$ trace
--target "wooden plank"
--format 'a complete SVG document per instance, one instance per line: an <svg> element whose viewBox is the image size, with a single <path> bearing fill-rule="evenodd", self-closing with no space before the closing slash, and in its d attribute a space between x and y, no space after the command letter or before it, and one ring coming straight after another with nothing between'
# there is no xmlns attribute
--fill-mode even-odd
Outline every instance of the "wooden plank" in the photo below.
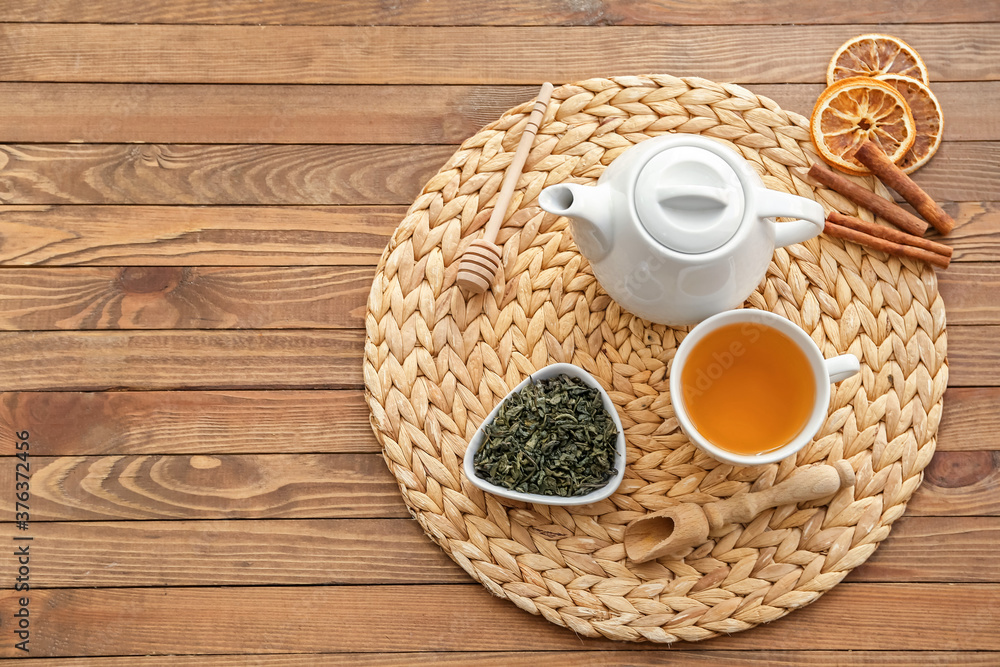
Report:
<svg viewBox="0 0 1000 667"><path fill-rule="evenodd" d="M953 387L946 391L944 399L944 409L937 442L937 451L961 451L1000 450L1000 411L996 410L1000 402L1000 389L989 387L965 388Z"/></svg>
<svg viewBox="0 0 1000 667"><path fill-rule="evenodd" d="M0 143L34 142L63 143L252 143L458 144L509 109L535 96L537 89L531 86L377 86L249 85L0 83L0 115L5 121L0 130ZM946 115L945 141L1000 141L1000 119L992 111L1000 105L1000 82L934 82L933 89ZM759 84L750 86L753 93L774 99L782 108L808 116L824 86L820 84Z"/></svg>
<svg viewBox="0 0 1000 667"><path fill-rule="evenodd" d="M1000 251L1000 205L994 203L978 202L969 202L958 204L944 204L951 215L956 216L956 227L947 237L941 238L936 233L931 235L938 241L943 241L954 248L953 261L981 261L990 262L995 261Z"/></svg>
<svg viewBox="0 0 1000 667"><path fill-rule="evenodd" d="M0 81L188 83L535 84L548 80L559 83L601 76L659 72L749 83L820 83L824 78L830 55L852 34L885 31L878 24L803 26L482 27L360 27L10 24L0 25ZM1000 80L1000 36L994 24L965 23L946 25L894 25L893 33L909 42L928 64L931 81ZM954 58L955 43L976 57Z"/></svg>
<svg viewBox="0 0 1000 667"><path fill-rule="evenodd" d="M372 517L387 518L408 517L396 483L380 456L340 454L271 454L265 455L86 457L29 457L31 493L30 512L31 523L54 520L159 519L352 518ZM0 458L0 476L14 488L16 458ZM0 510L0 520L14 520L14 504Z"/></svg>
<svg viewBox="0 0 1000 667"><path fill-rule="evenodd" d="M982 200L996 200L997 196L996 180L989 186L976 175L985 171L993 179L1000 177L1000 171L994 175L995 160L1000 159L1000 144L987 142L950 142L941 146L933 158L912 177L932 197L941 202L948 202ZM988 187L992 187L992 194L987 194Z"/></svg>
<svg viewBox="0 0 1000 667"><path fill-rule="evenodd" d="M29 534L17 530L12 523L0 525L0 534L12 545L11 538L30 534L32 589L99 587L190 586L327 585L334 584L368 585L466 583L471 578L426 536L417 522L405 519L282 520L209 521L31 522ZM891 534L867 563L851 572L847 582L928 582L1000 583L1000 562L995 557L995 546L1000 536L1000 519L972 517L906 517L894 524ZM17 571L13 549L0 552L0 572Z"/></svg>
<svg viewBox="0 0 1000 667"><path fill-rule="evenodd" d="M19 332L0 332L0 358L5 359L6 370L0 378L0 391L137 389L148 390L186 389L251 389L360 388L363 331L345 330L171 331L43 331L27 336ZM997 386L998 378L993 371L1000 362L1000 353L994 343L1000 333L999 326L953 326L948 329L949 387Z"/></svg>
<svg viewBox="0 0 1000 667"><path fill-rule="evenodd" d="M289 391L206 392L198 391L101 392L97 393L30 392L0 394L0 455L15 455L15 433L28 431L32 456L57 456L161 454L374 453L381 451L369 423L370 414L361 391Z"/></svg>
<svg viewBox="0 0 1000 667"><path fill-rule="evenodd" d="M32 452L36 456L167 454L374 453L381 451L369 424L370 414L361 391L291 391L183 392L12 392L0 394L0 455L14 455L15 432L29 431ZM952 388L945 393L945 407L936 447L939 457L945 452L1000 450L1000 388Z"/></svg>
<svg viewBox="0 0 1000 667"><path fill-rule="evenodd" d="M468 583L471 577L443 553L412 519L375 519L283 520L73 522L33 522L30 527L31 589L94 587L310 585L440 583ZM9 573L18 570L13 550L7 548L0 556L0 571ZM5 523L0 530L10 545L12 537L26 534Z"/></svg>
<svg viewBox="0 0 1000 667"><path fill-rule="evenodd" d="M947 318L949 326L959 324L969 325L980 324L1000 324L1000 301L995 297L1000 291L1000 263L956 262L949 266L948 270L937 272L940 292L946 307Z"/></svg>
<svg viewBox="0 0 1000 667"><path fill-rule="evenodd" d="M0 390L61 390L144 389L287 389L360 387L363 332L355 330L207 331L36 332L29 335L13 332L0 332L0 358L4 359L4 371L0 377Z"/></svg>
<svg viewBox="0 0 1000 667"><path fill-rule="evenodd" d="M285 265L375 265L391 234L406 213L404 206L271 207L233 206L205 207L171 206L20 206L0 206L0 264L11 266L42 265L170 266ZM974 261L994 262L1000 250L1000 202L967 202L946 205L958 224L944 242L955 248L955 262Z"/></svg>
<svg viewBox="0 0 1000 667"><path fill-rule="evenodd" d="M255 454L30 457L31 521L88 521L127 519L334 518L368 517L391 518L406 516L395 480L378 454ZM908 512L916 516L1000 516L1000 452L938 452L924 472L924 481L909 501ZM16 457L0 458L0 477L14 487ZM0 510L0 521L14 520L13 503ZM457 480L461 473L455 469L451 473Z"/></svg>
<svg viewBox="0 0 1000 667"><path fill-rule="evenodd" d="M8 269L0 272L0 330L212 329L335 328L362 328L374 271L371 267L148 267L116 268L92 267ZM948 270L938 274L950 324L1000 324L1000 303L993 304L992 297L1000 288L1000 264L976 263L956 263Z"/></svg>
<svg viewBox="0 0 1000 667"><path fill-rule="evenodd" d="M743 667L799 666L807 664L811 667L842 667L846 665L883 665L887 667L911 667L917 663L942 667L995 667L999 656L990 651L837 651L758 649L751 652L721 650L693 650L677 647L659 647L628 650L611 647L592 651L546 650L541 658L537 652L517 651L470 652L464 651L377 653L342 653L214 656L184 656L180 655L79 658L36 658L32 660L33 667L89 667L93 665L112 667L201 667L207 665L247 667L310 667L315 665L341 667L407 667L428 665L434 667L535 667L543 657L546 667L630 667L662 663L666 649L673 663L698 667L724 665ZM17 658L0 661L0 665L14 665Z"/></svg>
<svg viewBox="0 0 1000 667"><path fill-rule="evenodd" d="M233 0L222 4L209 0L172 0L137 7L123 0L97 0L81 6L69 0L27 0L0 7L1 22L296 25L440 25L636 25L659 24L688 25L780 23L809 24L996 22L997 18L989 3L955 0L946 6L914 0L875 3L868 0L845 0L835 5L806 6L794 0L704 0L693 6L609 0L593 4L569 4L555 0L521 0L494 5L466 0L449 3L441 0L387 5L299 2L276 0Z"/></svg>
<svg viewBox="0 0 1000 667"><path fill-rule="evenodd" d="M939 100L946 123L945 136L948 141L992 140L993 135L1000 130L1000 118L988 109L996 109L1000 102L997 98L1000 93L993 82L959 83L932 81L931 86L932 91ZM981 93L988 102L986 107L979 107L978 103L970 102L967 97L963 100L963 94L967 95L970 88L978 91L971 95L977 98ZM786 107L795 109L804 108L809 111L802 113L811 113L812 103L804 106ZM821 86L817 86L811 99L815 100L819 96Z"/></svg>
<svg viewBox="0 0 1000 667"><path fill-rule="evenodd" d="M0 330L186 329L363 328L365 309L375 271L370 267L149 267L116 268L94 267L59 269L37 268L0 270Z"/></svg>
<svg viewBox="0 0 1000 667"><path fill-rule="evenodd" d="M169 392L111 392L89 393L36 392L0 394L0 454L13 456L15 432L29 431L32 454L39 456L158 454L293 453L369 453L381 451L369 425L369 412L361 391L290 391L209 392L191 391Z"/></svg>
<svg viewBox="0 0 1000 667"><path fill-rule="evenodd" d="M1000 541L1000 519L992 517L923 517L906 515L893 524L890 535L867 561L848 575L846 581L867 582L1000 582L1000 561L996 557L996 546Z"/></svg>
<svg viewBox="0 0 1000 667"><path fill-rule="evenodd" d="M948 328L948 341L949 387L997 386L996 368L1000 368L1000 348L995 344L1000 336L1000 326L953 326Z"/></svg>
<svg viewBox="0 0 1000 667"><path fill-rule="evenodd" d="M46 265L172 266L375 265L392 233L406 211L400 206L274 207L234 206L209 207L167 206L0 206L0 263L7 266Z"/></svg>
<svg viewBox="0 0 1000 667"><path fill-rule="evenodd" d="M0 144L0 165L6 177L5 204L21 204L260 205L408 204L456 150L448 146L214 145L50 144ZM1000 180L1000 142L947 142L914 178L930 195L943 202L993 200L997 195L995 184Z"/></svg>
<svg viewBox="0 0 1000 667"><path fill-rule="evenodd" d="M39 657L112 655L359 652L554 650L649 650L649 646L613 642L605 639L582 641L578 635L494 597L480 585L471 585L92 589L60 589L31 591L30 654ZM796 611L788 618L741 633L679 647L698 651L788 648L792 650L907 650L923 643L933 631L935 650L999 650L1000 642L991 610L1000 604L1000 584L860 584L844 583L824 595L821 602ZM5 617L13 612L19 593L6 589L0 593L0 607ZM0 645L0 656L15 656L13 641Z"/></svg>
<svg viewBox="0 0 1000 667"><path fill-rule="evenodd" d="M0 83L0 117L6 119L0 131L0 142L170 143L307 144L332 143L361 144L457 144L513 107L532 99L538 91L534 86L405 86L98 84ZM995 86L984 86L982 93L988 97Z"/></svg>
<svg viewBox="0 0 1000 667"><path fill-rule="evenodd" d="M49 144L17 144L0 146L0 163L7 187L2 197L5 204L139 204L254 205L407 204L455 150L448 146L217 145Z"/></svg>

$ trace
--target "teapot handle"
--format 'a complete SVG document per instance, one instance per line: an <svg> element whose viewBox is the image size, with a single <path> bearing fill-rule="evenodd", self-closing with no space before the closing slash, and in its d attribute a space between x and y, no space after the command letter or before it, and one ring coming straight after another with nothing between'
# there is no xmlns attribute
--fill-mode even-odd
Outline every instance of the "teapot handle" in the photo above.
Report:
<svg viewBox="0 0 1000 667"><path fill-rule="evenodd" d="M795 217L800 219L785 222L775 223L775 247L782 247L811 239L823 231L825 223L825 211L818 202L799 196L762 188L757 190L757 215L761 218L784 217Z"/></svg>

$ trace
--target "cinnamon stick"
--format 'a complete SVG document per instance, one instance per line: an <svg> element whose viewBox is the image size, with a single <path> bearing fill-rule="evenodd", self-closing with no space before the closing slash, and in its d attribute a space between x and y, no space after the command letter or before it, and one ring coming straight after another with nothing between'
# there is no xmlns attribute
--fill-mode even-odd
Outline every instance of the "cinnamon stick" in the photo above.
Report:
<svg viewBox="0 0 1000 667"><path fill-rule="evenodd" d="M838 225L851 228L863 233L897 243L920 248L949 257L953 256L953 249L949 246L920 237L914 236L898 230L868 222L855 217L846 215L833 211L828 214L827 220Z"/></svg>
<svg viewBox="0 0 1000 667"><path fill-rule="evenodd" d="M921 260L935 266L947 269L951 260L950 256L922 248L897 242L869 234L847 226L842 226L832 221L833 213L827 219L823 232L829 236L846 240L897 256L907 257Z"/></svg>
<svg viewBox="0 0 1000 667"><path fill-rule="evenodd" d="M926 222L890 201L851 181L845 177L829 169L814 163L807 174L815 180L843 195L855 203L869 210L887 220L906 232L921 238L926 232L929 226Z"/></svg>
<svg viewBox="0 0 1000 667"><path fill-rule="evenodd" d="M922 217L933 225L942 235L946 235L953 229L955 222L934 200L885 155L878 145L867 139L852 155L867 167L888 186L897 192L919 212Z"/></svg>

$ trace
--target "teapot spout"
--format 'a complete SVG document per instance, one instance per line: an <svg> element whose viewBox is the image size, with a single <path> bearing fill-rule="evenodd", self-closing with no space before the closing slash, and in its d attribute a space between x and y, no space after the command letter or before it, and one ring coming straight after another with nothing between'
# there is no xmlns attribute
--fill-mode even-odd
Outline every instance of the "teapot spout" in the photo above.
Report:
<svg viewBox="0 0 1000 667"><path fill-rule="evenodd" d="M545 188L539 195L539 205L547 212L570 218L573 237L582 254L592 261L600 259L610 251L613 239L612 210L612 194L607 185L586 186L575 184L557 184Z"/></svg>

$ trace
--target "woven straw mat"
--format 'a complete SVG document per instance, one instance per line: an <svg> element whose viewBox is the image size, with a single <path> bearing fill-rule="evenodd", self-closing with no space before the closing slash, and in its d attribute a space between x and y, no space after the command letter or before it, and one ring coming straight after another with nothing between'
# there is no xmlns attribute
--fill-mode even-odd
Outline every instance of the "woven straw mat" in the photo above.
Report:
<svg viewBox="0 0 1000 667"><path fill-rule="evenodd" d="M584 636L634 641L698 641L772 621L817 599L872 554L906 506L933 454L947 379L945 311L932 268L824 236L775 251L765 280L746 305L781 314L808 332L827 358L850 351L861 360L861 373L833 387L828 419L810 446L777 464L744 468L723 464L699 452L679 430L668 394L670 361L688 329L652 324L623 311L601 288L574 244L565 219L540 211L536 199L543 187L557 182L593 183L612 160L637 142L668 132L701 134L721 141L748 159L769 188L815 198L829 208L871 220L871 214L829 190L809 184L804 175L815 156L805 119L740 87L694 78L651 76L589 80L556 88L497 241L503 246L503 269L489 292L466 300L454 283L462 251L481 233L532 106L527 101L465 141L417 197L381 257L367 306L364 375L372 426L407 506L429 536L489 592ZM594 374L612 395L627 437L627 471L618 492L600 503L566 508L522 504L483 493L462 476L462 459L469 439L495 404L532 371L554 362L571 362ZM798 466L846 458L854 467L858 482L825 500L767 510L747 525L728 525L682 560L662 559L639 565L627 559L622 541L625 526L635 518L677 502L703 503L768 487L789 477ZM888 191L870 178L857 181L885 196Z"/></svg>

